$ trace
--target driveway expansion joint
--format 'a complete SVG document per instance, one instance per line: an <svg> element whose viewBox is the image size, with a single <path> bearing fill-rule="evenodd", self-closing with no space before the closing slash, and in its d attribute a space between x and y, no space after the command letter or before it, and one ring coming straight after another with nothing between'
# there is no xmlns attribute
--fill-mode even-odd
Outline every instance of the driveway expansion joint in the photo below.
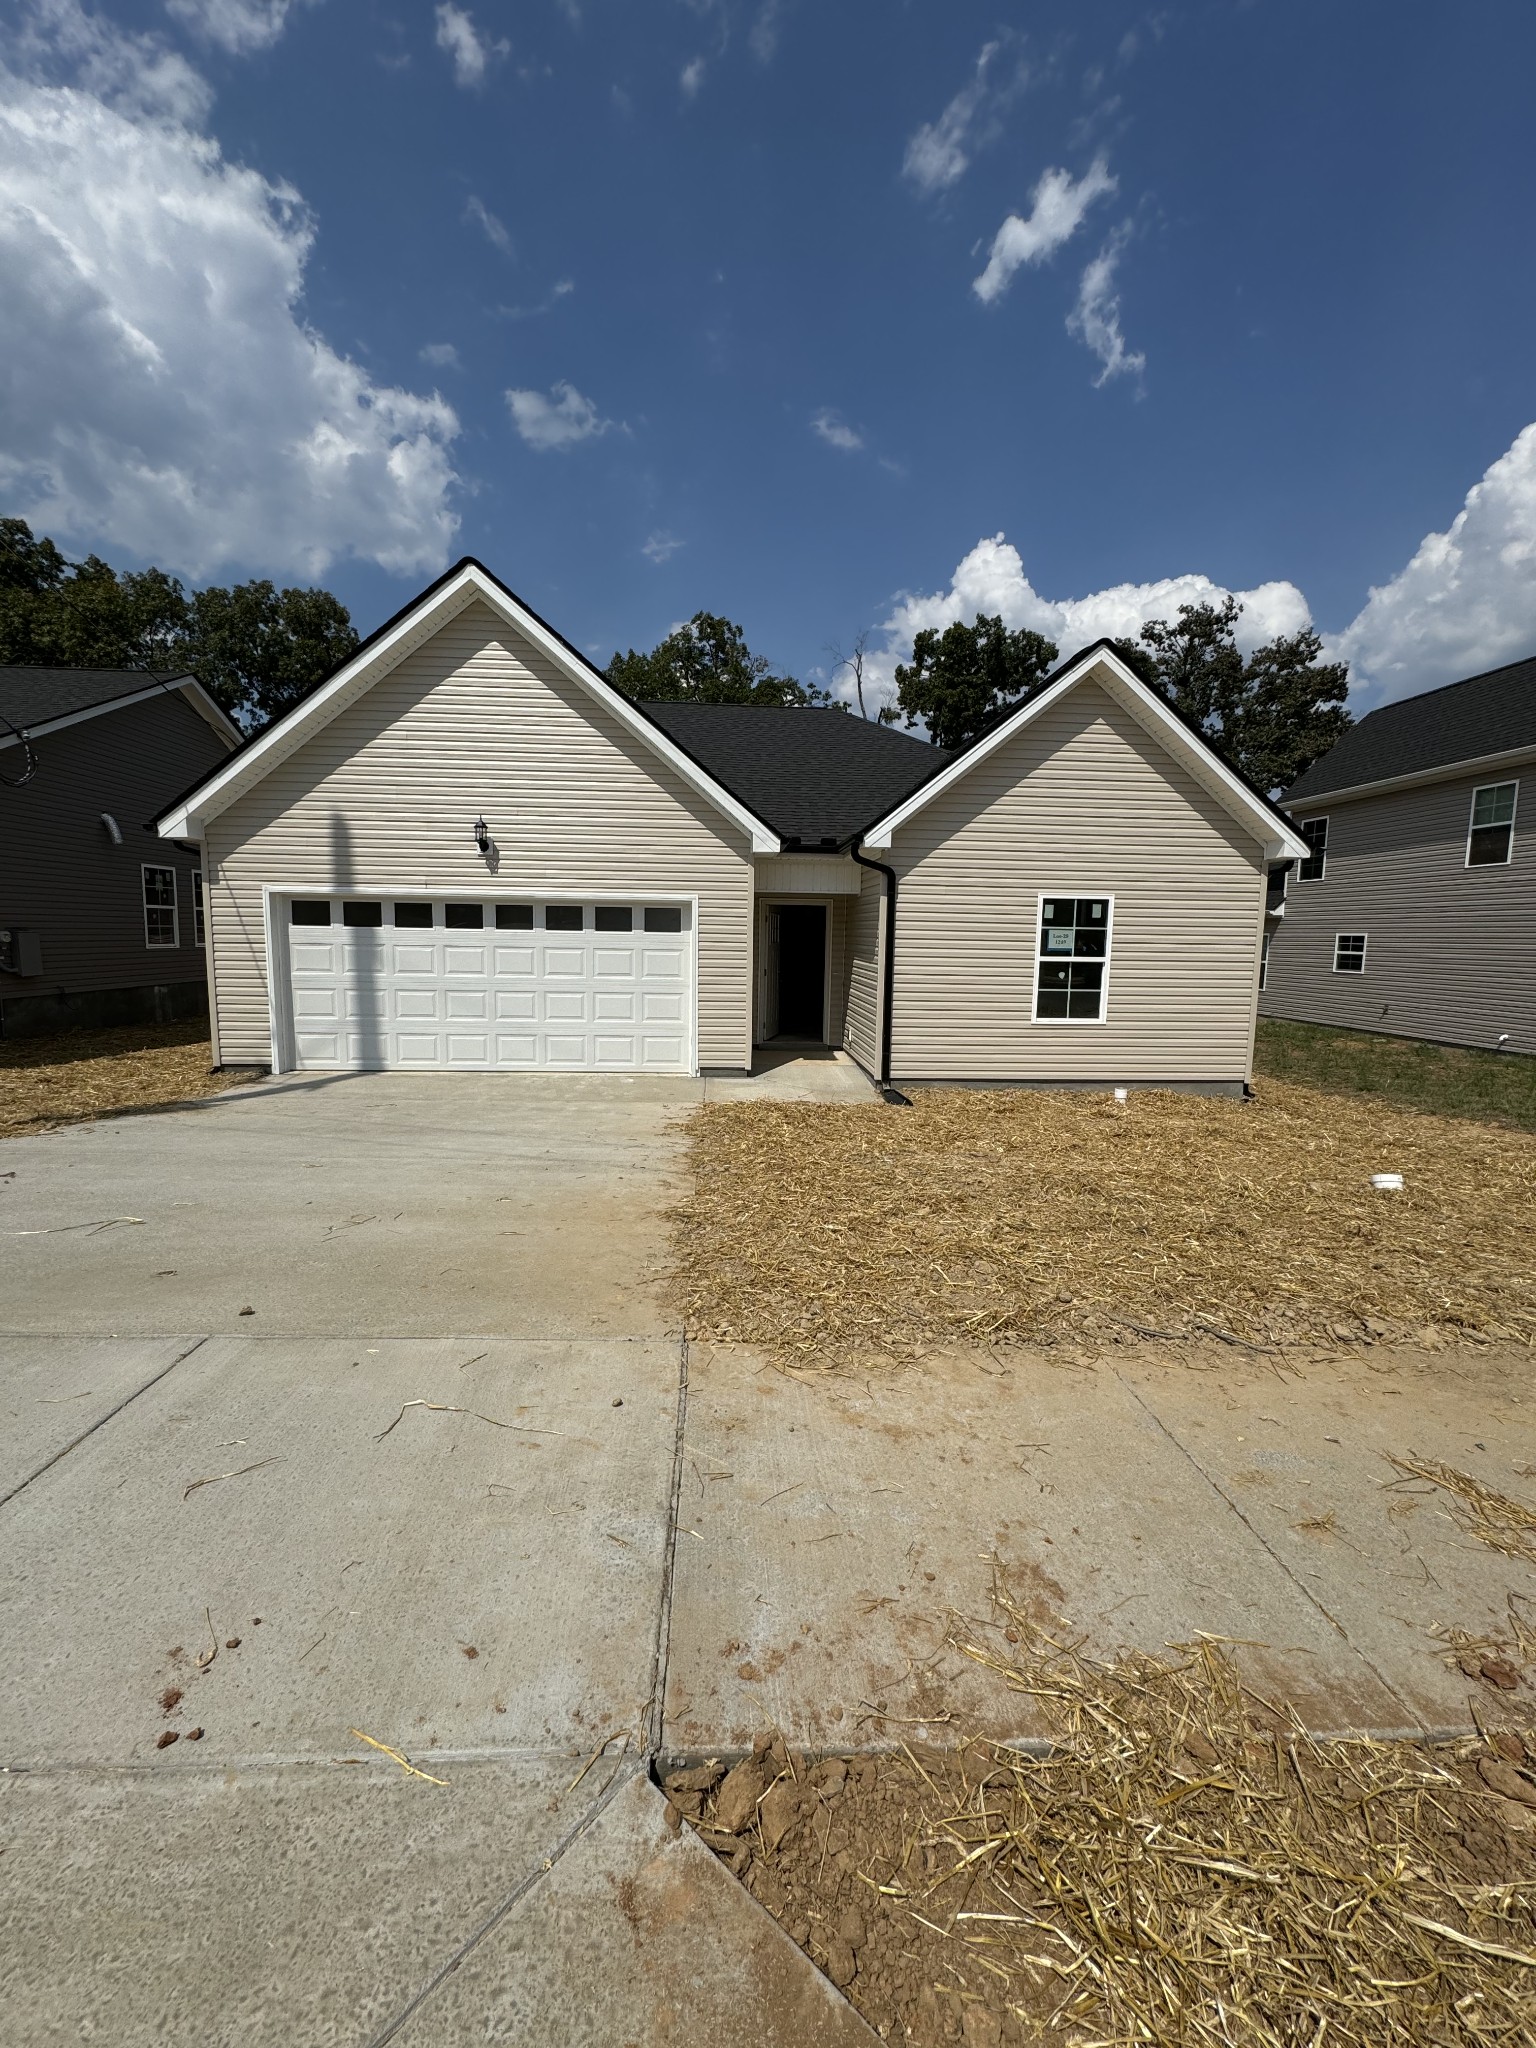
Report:
<svg viewBox="0 0 1536 2048"><path fill-rule="evenodd" d="M671 1624L687 1418L689 1346L686 1330L679 1339L679 1365L672 1466L662 1556L662 1575L653 1655L651 1692L647 1707L646 1738L646 1764L650 1767L660 1750L664 1739L666 1690L671 1644Z"/></svg>
<svg viewBox="0 0 1536 2048"><path fill-rule="evenodd" d="M1116 1376L1145 1413L1211 1489L1225 1503L1294 1588L1332 1628L1378 1682L1387 1696L1401 1705L1410 1720L1413 1740L1427 1740L1428 1732L1414 1715L1411 1705L1351 1637L1347 1629L1315 1595L1246 1514L1238 1501L1217 1481L1130 1381L1117 1371Z"/></svg>
<svg viewBox="0 0 1536 2048"><path fill-rule="evenodd" d="M1 1509L29 1486L120 1414L132 1403L166 1377L210 1339L210 1335L206 1333L197 1338L184 1350L22 1479L0 1496Z"/></svg>

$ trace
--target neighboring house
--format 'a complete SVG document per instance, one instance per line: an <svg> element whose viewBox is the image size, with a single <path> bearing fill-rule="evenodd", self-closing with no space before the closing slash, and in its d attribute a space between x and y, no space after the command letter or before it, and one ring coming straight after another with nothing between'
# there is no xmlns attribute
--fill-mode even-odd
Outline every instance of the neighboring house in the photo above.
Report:
<svg viewBox="0 0 1536 2048"><path fill-rule="evenodd" d="M153 829L156 814L179 788L227 759L243 736L191 675L134 670L0 667L0 1036L16 1037L72 1027L170 1019L199 1012L207 1001L198 854L164 842Z"/></svg>
<svg viewBox="0 0 1536 2048"><path fill-rule="evenodd" d="M335 675L163 814L161 833L204 847L216 1058L289 1067L744 1070L765 1040L843 1045L876 1079L1163 1084L1241 1091L1250 1071L1267 864L1305 850L1289 826L1103 644L1081 654L985 740L956 757L840 711L634 704L475 561L463 561L370 638Z"/></svg>
<svg viewBox="0 0 1536 2048"><path fill-rule="evenodd" d="M1519 817L1522 793L1536 799L1536 659L1528 659L1373 711L1298 779L1283 801L1309 846L1305 857L1286 877L1275 876L1261 1011L1268 1015L1466 1045L1536 1053L1536 859Z"/></svg>

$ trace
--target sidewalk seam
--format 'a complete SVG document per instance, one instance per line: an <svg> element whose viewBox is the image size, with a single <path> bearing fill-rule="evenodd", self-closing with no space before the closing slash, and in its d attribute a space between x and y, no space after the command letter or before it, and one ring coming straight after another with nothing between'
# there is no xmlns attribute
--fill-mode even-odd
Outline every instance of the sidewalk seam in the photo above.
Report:
<svg viewBox="0 0 1536 2048"><path fill-rule="evenodd" d="M1133 1384L1117 1371L1115 1376L1136 1402L1205 1482L1226 1504L1296 1590L1328 1623L1383 1687L1388 1696L1401 1705L1422 1739L1426 1731L1411 1705L1365 1652L1355 1643L1344 1626L1302 1581L1249 1518L1240 1505L1212 1476Z"/></svg>
<svg viewBox="0 0 1536 2048"><path fill-rule="evenodd" d="M674 1445L663 1555L663 1568L652 1662L652 1683L647 1715L646 1740L647 1765L660 1752L664 1734L666 1689L669 1665L672 1609L679 1526L689 1384L689 1342L685 1328L679 1342L679 1370Z"/></svg>
<svg viewBox="0 0 1536 2048"><path fill-rule="evenodd" d="M4 1494L0 1494L0 1509L6 1505L26 1488L166 1376L210 1339L211 1333L205 1333L159 1371L137 1388Z"/></svg>

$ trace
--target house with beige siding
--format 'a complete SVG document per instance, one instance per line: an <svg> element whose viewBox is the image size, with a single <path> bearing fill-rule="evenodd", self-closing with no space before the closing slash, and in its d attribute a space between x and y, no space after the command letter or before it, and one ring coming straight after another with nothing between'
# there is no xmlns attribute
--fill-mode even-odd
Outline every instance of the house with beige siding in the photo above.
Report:
<svg viewBox="0 0 1536 2048"><path fill-rule="evenodd" d="M1269 866L1306 851L1296 832L1102 642L1073 659L984 740L956 755L837 710L633 703L479 563L464 560L371 637L338 672L164 812L160 833L201 845L215 1059L274 1068L748 1071L762 1046L821 1044L844 1050L878 1082L1185 1087L1240 1093L1249 1078Z"/></svg>
<svg viewBox="0 0 1536 2048"><path fill-rule="evenodd" d="M1261 1006L1267 1015L1511 1052L1536 1053L1536 859L1519 819L1523 783L1529 792L1536 774L1536 657L1378 708L1362 720L1301 776L1282 801L1308 843L1304 858L1274 877Z"/></svg>

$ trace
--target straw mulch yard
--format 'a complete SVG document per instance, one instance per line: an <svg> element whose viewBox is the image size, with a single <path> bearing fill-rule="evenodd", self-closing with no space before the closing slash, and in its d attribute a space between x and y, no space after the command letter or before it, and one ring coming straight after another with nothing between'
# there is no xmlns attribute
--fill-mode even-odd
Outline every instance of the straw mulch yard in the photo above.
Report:
<svg viewBox="0 0 1536 2048"><path fill-rule="evenodd" d="M221 1092L241 1078L238 1074L209 1072L210 1047L206 1023L195 1020L163 1026L138 1026L0 1041L0 1138L34 1133L62 1124L86 1121L130 1109L149 1108Z"/></svg>
<svg viewBox="0 0 1536 2048"><path fill-rule="evenodd" d="M1450 1745L1313 1740L1282 1711L1247 1692L1228 1653L1210 1639L1101 1666L1036 1626L1002 1591L990 1626L955 1628L952 1643L1048 1710L1055 1744L1043 1757L992 1744L805 1763L774 1737L723 1780L718 1765L664 1779L673 1802L884 2038L916 2044L1164 2044L1198 2048L1420 2048L1425 2044L1529 2043L1536 2026L1536 1748L1513 1726Z"/></svg>
<svg viewBox="0 0 1536 2048"><path fill-rule="evenodd" d="M781 1363L821 1367L908 1356L959 1342L1086 1342L1213 1336L1265 1347L1399 1339L1531 1342L1536 1338L1536 1267L1529 1228L1536 1211L1536 1135L1397 1108L1270 1080L1252 1103L1148 1091L1119 1106L1103 1095L1069 1092L920 1090L911 1108L758 1102L703 1106L690 1118L692 1196L674 1212L673 1296L697 1337L760 1345ZM1371 1175L1402 1172L1403 1192L1376 1192Z"/></svg>

